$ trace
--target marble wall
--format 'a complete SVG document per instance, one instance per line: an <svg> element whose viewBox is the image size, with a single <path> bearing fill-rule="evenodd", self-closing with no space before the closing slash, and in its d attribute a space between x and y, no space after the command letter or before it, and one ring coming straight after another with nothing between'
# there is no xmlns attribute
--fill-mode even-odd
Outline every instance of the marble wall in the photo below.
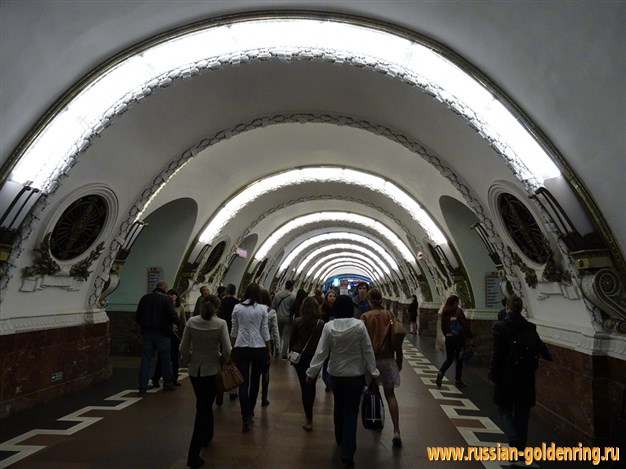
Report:
<svg viewBox="0 0 626 469"><path fill-rule="evenodd" d="M537 406L536 411L542 419L554 427L555 431L581 441L585 444L610 444L615 419L620 415L621 411L623 393L626 388L626 361L606 356L589 355L554 345L548 345L554 362L541 361L536 377L537 387Z"/></svg>
<svg viewBox="0 0 626 469"><path fill-rule="evenodd" d="M111 377L109 323L103 323L4 335L0 341L0 418L32 407L69 393L85 388L95 383L107 380Z"/></svg>

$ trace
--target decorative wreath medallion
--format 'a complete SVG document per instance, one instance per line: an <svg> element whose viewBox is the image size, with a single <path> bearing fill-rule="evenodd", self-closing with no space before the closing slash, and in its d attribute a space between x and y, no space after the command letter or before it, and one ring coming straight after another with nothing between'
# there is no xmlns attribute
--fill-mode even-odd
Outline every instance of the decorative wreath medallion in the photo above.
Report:
<svg viewBox="0 0 626 469"><path fill-rule="evenodd" d="M530 212L522 202L512 195L508 193L503 193L498 196L498 208L505 226L508 233L519 249L524 255L537 264L545 264L550 255L546 248L546 244L544 236L538 224Z"/></svg>
<svg viewBox="0 0 626 469"><path fill-rule="evenodd" d="M56 223L50 239L50 252L56 259L64 261L78 257L89 249L97 239L105 226L108 211L105 199L99 195L92 195L82 197L71 204L63 213Z"/></svg>

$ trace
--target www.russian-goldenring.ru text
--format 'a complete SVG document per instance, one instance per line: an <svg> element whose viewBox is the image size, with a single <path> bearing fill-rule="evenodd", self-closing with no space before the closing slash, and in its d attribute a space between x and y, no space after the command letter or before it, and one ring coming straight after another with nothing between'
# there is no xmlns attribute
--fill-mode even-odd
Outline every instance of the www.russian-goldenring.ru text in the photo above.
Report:
<svg viewBox="0 0 626 469"><path fill-rule="evenodd" d="M578 461L591 462L594 466L606 461L613 462L619 461L619 447L593 447L583 446L581 442L576 446L571 447L557 446L553 443L549 444L543 443L539 446L527 448L520 450L499 443L495 446L469 447L427 447L428 459L432 461L524 461L528 466L536 461Z"/></svg>

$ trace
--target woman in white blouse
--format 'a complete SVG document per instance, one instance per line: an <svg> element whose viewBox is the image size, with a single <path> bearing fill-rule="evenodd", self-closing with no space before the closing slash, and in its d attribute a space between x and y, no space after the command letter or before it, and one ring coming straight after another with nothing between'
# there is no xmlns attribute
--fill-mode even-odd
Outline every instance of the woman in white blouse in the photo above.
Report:
<svg viewBox="0 0 626 469"><path fill-rule="evenodd" d="M200 315L191 317L185 327L180 348L181 355L185 361L190 359L188 370L190 378L196 397L196 414L193 433L188 452L187 466L194 468L202 466L204 462L199 455L202 447L206 447L212 439L214 434L214 421L212 408L216 395L216 376L221 367L221 363L229 360L231 352L231 344L229 340L226 321L217 317L221 302L215 295L209 295L203 305Z"/></svg>
<svg viewBox="0 0 626 469"><path fill-rule="evenodd" d="M233 353L234 361L244 377L244 383L239 388L239 399L243 423L242 432L249 432L260 385L260 378L264 363L271 361L271 354L270 335L268 321L268 311L265 305L260 304L260 289L259 285L252 283L247 288L240 304L236 305L232 314L231 342L234 348Z"/></svg>
<svg viewBox="0 0 626 469"><path fill-rule="evenodd" d="M342 462L347 466L353 466L356 447L356 434L360 400L365 383L365 373L378 380L379 375L369 334L363 322L354 318L354 306L351 298L346 295L340 295L335 302L334 311L335 319L325 324L320 340L310 366L306 372L308 384L313 383L322 368L325 359L329 357L328 368L334 400L334 422L336 443L341 447Z"/></svg>

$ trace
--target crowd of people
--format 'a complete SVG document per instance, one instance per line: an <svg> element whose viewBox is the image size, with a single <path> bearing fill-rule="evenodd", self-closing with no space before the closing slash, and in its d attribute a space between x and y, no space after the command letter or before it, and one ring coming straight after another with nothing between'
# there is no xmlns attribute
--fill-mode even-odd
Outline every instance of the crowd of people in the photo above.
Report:
<svg viewBox="0 0 626 469"><path fill-rule="evenodd" d="M311 297L305 289L293 294L293 282L287 281L284 288L273 294L253 283L246 287L241 300L236 297L236 286L232 284L219 288L214 296L204 285L189 317L179 295L161 280L152 293L142 296L135 315L143 337L142 355L138 379L139 395L145 395L151 378L153 387L159 387L162 377L164 393L174 391L177 384L179 361L187 366L196 399L196 416L186 464L194 468L205 464L200 455L201 449L210 443L214 433L212 404L223 405L223 394L218 393L216 377L224 364L233 361L243 376L243 383L230 394L231 399L239 399L243 434L250 431L260 390L262 407L269 406L270 365L273 359L290 360L299 382L304 416L303 430L312 432L317 379L321 375L326 392L332 392L334 405L333 417L335 441L340 448L342 462L348 467L354 465L358 414L363 390L369 386L382 387L393 426L392 446L402 447L399 420L399 407L395 392L399 385L403 361L402 346L393 342L389 326L398 318L385 308L381 292L364 282L358 283L354 297L330 289L325 293L317 289ZM536 328L521 315L523 305L519 297L513 296L505 301L505 315L495 323L493 330L494 347L489 376L494 383L494 398L510 445L522 449L526 444L530 409L535 403L534 376L539 356L551 359L546 347L537 334ZM459 306L460 300L456 295L450 295L442 308L440 326L445 342L446 359L437 373L435 384L441 388L446 371L455 363L455 386L460 389L465 387L462 377L463 365L473 346L471 324ZM417 333L418 298L414 295L408 309L411 333ZM153 356L158 357L155 370L150 379L150 363ZM513 350L515 343L527 344L524 351ZM511 355L517 353L515 366L511 365Z"/></svg>

